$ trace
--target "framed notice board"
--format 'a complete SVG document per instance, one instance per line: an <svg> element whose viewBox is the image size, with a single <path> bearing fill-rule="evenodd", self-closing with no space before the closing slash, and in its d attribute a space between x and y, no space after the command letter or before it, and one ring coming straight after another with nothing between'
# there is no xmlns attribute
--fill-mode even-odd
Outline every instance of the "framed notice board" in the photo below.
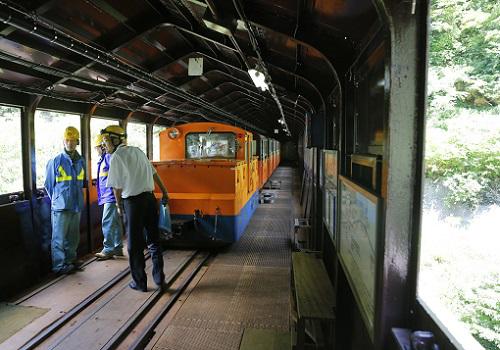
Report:
<svg viewBox="0 0 500 350"><path fill-rule="evenodd" d="M321 177L323 181L322 187L323 191L323 222L334 244L336 243L336 226L337 204L338 190L337 151L335 150L323 150L321 159L322 165Z"/></svg>
<svg viewBox="0 0 500 350"><path fill-rule="evenodd" d="M378 238L380 229L380 215L381 199L369 191L344 176L339 176L340 202L340 233L338 250L340 259L369 334L373 341L374 335L376 275Z"/></svg>

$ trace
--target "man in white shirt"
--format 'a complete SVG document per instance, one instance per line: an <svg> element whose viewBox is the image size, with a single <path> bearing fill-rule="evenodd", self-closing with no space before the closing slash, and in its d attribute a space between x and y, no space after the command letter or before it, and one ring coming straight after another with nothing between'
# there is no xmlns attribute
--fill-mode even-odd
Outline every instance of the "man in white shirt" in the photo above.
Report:
<svg viewBox="0 0 500 350"><path fill-rule="evenodd" d="M113 187L119 216L125 214L130 268L133 281L129 285L132 289L147 292L147 276L145 272L145 263L143 251L146 243L150 252L153 264L153 279L161 289L164 283L163 258L159 241L158 218L158 207L153 193L155 181L163 193L163 201L168 202L168 194L165 186L143 151L136 147L126 145L126 132L121 126L111 125L101 131L107 152L112 154L106 187ZM146 229L146 242L144 240L144 229Z"/></svg>

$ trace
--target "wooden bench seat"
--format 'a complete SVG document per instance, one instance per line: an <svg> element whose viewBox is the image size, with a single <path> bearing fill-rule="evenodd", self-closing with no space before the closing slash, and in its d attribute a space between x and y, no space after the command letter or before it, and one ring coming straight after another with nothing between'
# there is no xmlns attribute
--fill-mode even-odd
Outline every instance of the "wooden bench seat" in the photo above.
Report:
<svg viewBox="0 0 500 350"><path fill-rule="evenodd" d="M321 259L317 257L317 254L312 252L292 252L293 275L297 314L297 344L296 349L302 350L305 346L305 329L307 320L313 320L321 322L327 326L327 341L332 337L335 318L335 293L330 281L324 265Z"/></svg>
<svg viewBox="0 0 500 350"><path fill-rule="evenodd" d="M266 329L261 329L245 328L243 336L239 349L242 350L291 350L291 336L289 332L282 332Z"/></svg>

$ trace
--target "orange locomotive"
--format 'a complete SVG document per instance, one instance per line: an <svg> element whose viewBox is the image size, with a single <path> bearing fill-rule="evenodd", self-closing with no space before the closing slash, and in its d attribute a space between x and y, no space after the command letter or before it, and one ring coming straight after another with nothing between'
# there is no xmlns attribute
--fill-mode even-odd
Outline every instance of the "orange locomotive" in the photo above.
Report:
<svg viewBox="0 0 500 350"><path fill-rule="evenodd" d="M263 187L266 182L268 178L268 140L265 136L259 135L255 135L256 141L256 150L258 157L258 165L259 185L259 189Z"/></svg>
<svg viewBox="0 0 500 350"><path fill-rule="evenodd" d="M277 141L266 137L262 135L254 135L255 139L256 147L256 153L258 156L258 166L259 184L259 188L262 188L279 164L280 162L280 143Z"/></svg>
<svg viewBox="0 0 500 350"><path fill-rule="evenodd" d="M272 174L279 164L280 160L280 144L277 140L269 139L269 175Z"/></svg>
<svg viewBox="0 0 500 350"><path fill-rule="evenodd" d="M183 124L160 132L160 162L153 162L159 175L165 182L169 191L171 216L174 222L193 222L197 238L204 237L227 243L237 241L245 229L258 204L258 191L260 187L258 168L258 157L253 155L253 134L240 128L224 124L208 122Z"/></svg>

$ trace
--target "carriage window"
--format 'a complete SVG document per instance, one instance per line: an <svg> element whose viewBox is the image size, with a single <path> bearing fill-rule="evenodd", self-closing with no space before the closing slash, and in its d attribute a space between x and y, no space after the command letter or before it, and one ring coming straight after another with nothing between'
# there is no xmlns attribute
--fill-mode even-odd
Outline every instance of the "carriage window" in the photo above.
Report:
<svg viewBox="0 0 500 350"><path fill-rule="evenodd" d="M498 104L500 73L498 69L498 39L498 2L473 2L439 1L433 0L431 4L428 97L426 138L424 192L423 196L418 293L419 300L464 349L500 349L500 256L498 252L500 241L499 221L500 211L500 112Z"/></svg>
<svg viewBox="0 0 500 350"><path fill-rule="evenodd" d="M97 176L97 163L99 159L97 152L94 148L95 147L94 142L96 136L100 134L100 131L110 125L119 125L119 121L101 118L97 118L93 117L90 122L91 136L91 165L92 179L95 179Z"/></svg>
<svg viewBox="0 0 500 350"><path fill-rule="evenodd" d="M0 174L0 195L3 194L21 191L23 190L23 172L22 165L21 132L21 111L19 108L4 106L0 106L0 157L1 161Z"/></svg>
<svg viewBox="0 0 500 350"><path fill-rule="evenodd" d="M154 125L153 128L153 161L159 161L160 159L160 146L159 133L164 130L167 129L165 128L167 127Z"/></svg>
<svg viewBox="0 0 500 350"><path fill-rule="evenodd" d="M193 158L229 158L234 159L236 154L236 139L234 133L212 133L189 133L186 137L186 158L192 159Z"/></svg>
<svg viewBox="0 0 500 350"><path fill-rule="evenodd" d="M129 122L127 125L127 145L134 146L140 148L147 155L147 149L146 128L146 124Z"/></svg>
<svg viewBox="0 0 500 350"><path fill-rule="evenodd" d="M66 127L72 126L79 130L81 135L80 126L80 115L40 110L35 111L35 135L36 169L36 184L37 188L43 188L44 186L46 167L48 161L64 150L63 140ZM76 150L81 154L81 145L79 145Z"/></svg>

